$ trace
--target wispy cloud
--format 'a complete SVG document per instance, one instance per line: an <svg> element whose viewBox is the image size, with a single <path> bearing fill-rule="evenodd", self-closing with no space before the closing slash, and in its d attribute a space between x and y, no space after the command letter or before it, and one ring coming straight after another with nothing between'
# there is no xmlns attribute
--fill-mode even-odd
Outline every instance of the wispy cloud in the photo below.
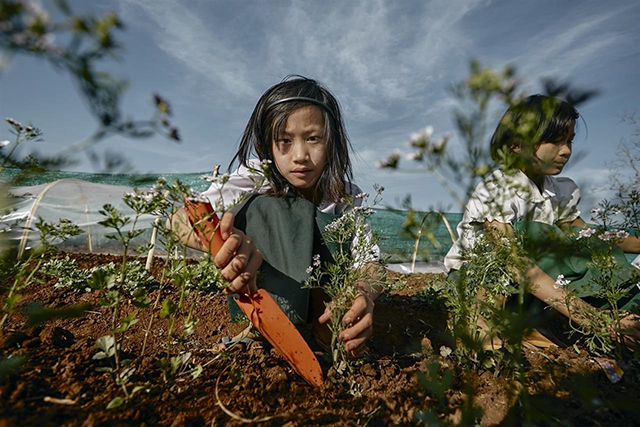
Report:
<svg viewBox="0 0 640 427"><path fill-rule="evenodd" d="M611 26L615 23L614 18L619 15L622 11L609 11L611 12L588 17L578 22L568 21L565 26L558 28L554 26L541 32L531 40L522 53L511 58L505 58L506 62L511 62L517 65L531 79L538 79L542 77L569 78L573 76L578 69L583 75L586 70L607 61L614 54L616 49L626 45L625 34L611 30Z"/></svg>
<svg viewBox="0 0 640 427"><path fill-rule="evenodd" d="M242 28L231 34L228 27L223 28L211 23L211 16L222 3L214 2L207 6L199 3L197 11L190 3L174 0L119 0L127 12L144 13L157 24L154 33L158 46L188 69L185 79L197 75L200 80L228 96L245 97L259 95L259 88L291 73L304 73L318 78L339 94L349 94L342 97L346 109L354 120L375 121L389 119L395 114L389 107L396 103L395 110L408 108L412 102L422 106L424 91L437 81L447 77L446 64L463 53L468 41L459 22L469 13L486 3L461 0L431 2L425 5L421 2L392 2L380 0L338 1L316 3L294 0L289 3L281 2L269 3L276 6L268 9L261 4L252 9L242 9L247 21L255 23L256 27L248 35ZM251 42L239 42L249 37Z"/></svg>
<svg viewBox="0 0 640 427"><path fill-rule="evenodd" d="M224 88L227 96L231 92L239 96L256 96L255 82L247 60L247 53L235 48L233 42L224 39L224 34L219 34L209 24L207 14L201 14L187 2L183 3L177 0L119 0L127 14L142 11L157 24L153 35L158 45L167 55L183 64L188 73L182 83L191 88L194 84L187 84L195 75L199 82L204 81L216 89Z"/></svg>

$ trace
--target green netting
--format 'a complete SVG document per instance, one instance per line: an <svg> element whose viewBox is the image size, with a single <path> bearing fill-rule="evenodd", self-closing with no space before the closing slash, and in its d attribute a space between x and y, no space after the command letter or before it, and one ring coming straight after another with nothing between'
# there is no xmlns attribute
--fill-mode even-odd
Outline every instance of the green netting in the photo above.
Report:
<svg viewBox="0 0 640 427"><path fill-rule="evenodd" d="M92 174L54 171L34 175L23 181L21 186L12 188L12 193L20 197L11 212L0 219L10 231L5 236L18 240L26 236L26 246L31 246L38 237L37 231L31 230L25 233L23 229L30 216L41 218L49 222L55 222L62 218L68 219L81 227L84 233L69 240L65 245L66 250L119 254L122 248L104 236L114 231L97 224L104 218L98 212L108 202L126 215L134 214L122 201L123 195L137 187L143 190L151 187L160 175L169 181L177 178L199 191L205 190L209 184L199 178L202 173L184 174L151 174L143 175L113 174ZM415 238L402 233L402 226L408 212L380 209L370 217L371 227L379 236L379 245L383 254L392 262L411 262ZM452 243L450 234L442 219L433 216L427 224L419 245L417 261L442 261ZM138 220L137 228L146 231L133 242L134 248L149 242L154 219L152 215L145 215ZM461 218L461 214L445 214L446 218L454 230ZM6 181L18 173L9 169L0 174L0 179ZM420 221L424 213L417 212L415 217ZM34 211L34 205L39 195L41 200Z"/></svg>

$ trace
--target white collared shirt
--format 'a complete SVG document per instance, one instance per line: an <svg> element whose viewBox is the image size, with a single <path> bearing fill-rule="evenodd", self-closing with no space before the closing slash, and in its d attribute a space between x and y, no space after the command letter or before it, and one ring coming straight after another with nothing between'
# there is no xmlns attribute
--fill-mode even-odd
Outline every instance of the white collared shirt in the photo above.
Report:
<svg viewBox="0 0 640 427"><path fill-rule="evenodd" d="M551 225L562 223L571 223L581 215L577 207L580 200L580 191L573 180L563 177L544 176L543 192L521 171L506 173L500 169L495 171L477 186L465 208L463 217L457 228L458 238L445 257L445 266L448 270L460 268L464 262L464 253L472 249L475 243L484 233L484 221L497 222L513 225L516 221L526 220L540 222Z"/></svg>

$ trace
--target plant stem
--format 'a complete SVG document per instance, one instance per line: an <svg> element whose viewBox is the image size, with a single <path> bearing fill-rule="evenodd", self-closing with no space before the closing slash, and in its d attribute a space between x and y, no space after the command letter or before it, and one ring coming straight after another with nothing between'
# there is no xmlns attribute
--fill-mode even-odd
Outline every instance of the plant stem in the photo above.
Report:
<svg viewBox="0 0 640 427"><path fill-rule="evenodd" d="M12 297L16 291L19 287L18 284L22 281L21 278L24 270L31 260L33 256L30 256L28 260L23 264L23 268L20 272L16 277L6 299L7 303ZM29 276L24 280L24 285L21 287L24 288L29 285L34 275L35 275L44 259L40 258L35 268L31 269ZM0 329L2 328L5 322L8 317L9 313L14 308L12 303L11 307L7 307L5 312L0 322Z"/></svg>

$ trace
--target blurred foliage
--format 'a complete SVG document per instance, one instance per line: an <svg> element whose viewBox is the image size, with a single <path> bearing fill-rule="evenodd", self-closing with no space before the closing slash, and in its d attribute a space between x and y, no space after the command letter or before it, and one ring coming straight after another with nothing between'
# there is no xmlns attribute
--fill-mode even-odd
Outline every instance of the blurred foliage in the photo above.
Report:
<svg viewBox="0 0 640 427"><path fill-rule="evenodd" d="M87 107L98 123L96 130L88 137L67 147L51 159L35 158L30 159L37 164L47 163L57 167L70 164L70 156L85 150L95 167L100 165L101 157L91 150L96 143L111 135L119 135L130 138L146 138L159 134L180 142L179 131L169 123L172 112L168 102L156 93L153 98L155 109L153 116L145 120L135 120L121 111L122 95L127 86L127 81L113 77L110 73L100 70L99 65L107 59L116 59L120 45L117 40L117 34L125 28L118 15L107 13L103 16L75 13L65 0L54 1L56 15L61 15L61 21L54 21L49 13L35 2L26 0L0 1L0 52L10 57L16 54L26 54L45 60L58 71L71 77ZM128 167L124 155L117 153L109 153L104 157L103 172L110 172Z"/></svg>

